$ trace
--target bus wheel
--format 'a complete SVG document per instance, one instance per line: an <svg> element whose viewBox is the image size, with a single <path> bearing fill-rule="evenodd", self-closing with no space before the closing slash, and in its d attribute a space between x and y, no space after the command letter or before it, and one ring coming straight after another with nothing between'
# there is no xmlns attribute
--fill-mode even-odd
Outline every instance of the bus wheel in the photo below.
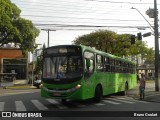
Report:
<svg viewBox="0 0 160 120"><path fill-rule="evenodd" d="M97 86L95 91L95 95L94 100L96 103L100 102L102 98L102 90L100 86Z"/></svg>
<svg viewBox="0 0 160 120"><path fill-rule="evenodd" d="M124 96L127 95L128 89L128 83L125 83L125 91L124 89L123 94Z"/></svg>

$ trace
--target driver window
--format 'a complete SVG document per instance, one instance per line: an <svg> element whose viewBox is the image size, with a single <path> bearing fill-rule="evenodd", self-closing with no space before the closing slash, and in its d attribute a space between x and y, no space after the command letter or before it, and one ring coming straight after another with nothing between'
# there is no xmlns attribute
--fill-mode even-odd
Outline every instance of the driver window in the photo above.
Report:
<svg viewBox="0 0 160 120"><path fill-rule="evenodd" d="M88 51L87 50L84 54L85 68L85 77L87 77L87 78L91 76L94 71L94 54Z"/></svg>

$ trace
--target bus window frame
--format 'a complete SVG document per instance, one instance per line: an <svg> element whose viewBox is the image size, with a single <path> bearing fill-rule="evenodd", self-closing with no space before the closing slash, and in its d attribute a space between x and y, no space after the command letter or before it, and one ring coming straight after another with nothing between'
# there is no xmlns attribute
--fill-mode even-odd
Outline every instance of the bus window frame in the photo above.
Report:
<svg viewBox="0 0 160 120"><path fill-rule="evenodd" d="M112 73L115 73L115 59L114 58L110 58L110 68Z"/></svg>
<svg viewBox="0 0 160 120"><path fill-rule="evenodd" d="M106 56L104 56L104 72L111 72L110 63L110 58ZM107 61L107 62L106 63L106 61Z"/></svg>
<svg viewBox="0 0 160 120"><path fill-rule="evenodd" d="M84 74L85 81L86 79L87 81L94 72L95 70L95 53L94 52L89 50L85 50L83 53L83 57L82 55L83 60ZM93 60L93 63L91 63L91 61L90 62L90 66L91 68L91 64L93 64L93 69L91 73L89 69L89 71L86 70L86 59L90 60ZM85 52L88 52L93 54L93 59L86 58L85 56Z"/></svg>
<svg viewBox="0 0 160 120"><path fill-rule="evenodd" d="M96 71L99 72L103 72L104 70L104 56L100 54L96 54ZM98 56L102 57L100 58L101 60L100 59L101 63L100 64L98 58ZM99 63L100 65L100 67L103 67L100 69L98 69Z"/></svg>

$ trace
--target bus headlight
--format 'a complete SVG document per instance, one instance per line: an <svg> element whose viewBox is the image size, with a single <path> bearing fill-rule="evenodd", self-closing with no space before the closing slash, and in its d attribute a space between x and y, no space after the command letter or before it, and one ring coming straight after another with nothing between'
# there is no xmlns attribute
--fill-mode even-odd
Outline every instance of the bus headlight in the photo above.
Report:
<svg viewBox="0 0 160 120"><path fill-rule="evenodd" d="M74 87L77 89L78 89L82 86L79 84Z"/></svg>

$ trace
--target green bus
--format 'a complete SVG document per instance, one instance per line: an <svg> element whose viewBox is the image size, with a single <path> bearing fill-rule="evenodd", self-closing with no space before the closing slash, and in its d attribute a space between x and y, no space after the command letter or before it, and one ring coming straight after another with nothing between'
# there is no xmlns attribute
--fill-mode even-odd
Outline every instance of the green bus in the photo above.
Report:
<svg viewBox="0 0 160 120"><path fill-rule="evenodd" d="M75 100L83 100L93 98L96 102L100 102L103 96L115 93L120 92L125 95L129 89L134 88L137 84L135 63L131 61L100 51L87 46L79 45L61 45L57 46L50 47L45 49L43 53L43 61L42 80L41 95L42 97L60 99L63 101L66 101L66 99Z"/></svg>

